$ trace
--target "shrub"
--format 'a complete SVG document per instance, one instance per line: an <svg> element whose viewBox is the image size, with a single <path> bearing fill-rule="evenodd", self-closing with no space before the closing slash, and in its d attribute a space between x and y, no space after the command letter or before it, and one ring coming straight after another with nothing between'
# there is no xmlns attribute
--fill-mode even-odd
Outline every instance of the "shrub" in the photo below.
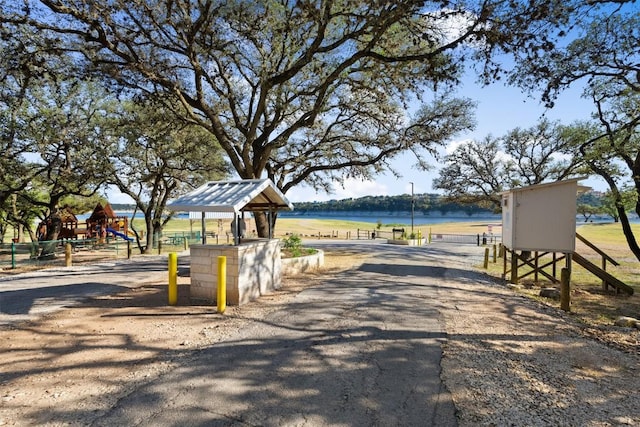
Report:
<svg viewBox="0 0 640 427"><path fill-rule="evenodd" d="M288 256L293 257L298 257L312 254L316 252L316 250L311 248L302 248L302 239L297 234L293 234L288 237L282 240L282 244L284 251Z"/></svg>

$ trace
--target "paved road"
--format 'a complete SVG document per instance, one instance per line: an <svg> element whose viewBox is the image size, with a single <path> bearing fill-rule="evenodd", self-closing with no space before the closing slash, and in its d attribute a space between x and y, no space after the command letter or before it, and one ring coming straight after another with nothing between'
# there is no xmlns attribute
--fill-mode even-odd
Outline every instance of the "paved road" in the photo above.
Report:
<svg viewBox="0 0 640 427"><path fill-rule="evenodd" d="M446 296L437 285L443 277L456 277L456 272L443 261L459 250L442 245L419 248L363 243L357 249L372 252L372 257L358 269L330 276L320 286L308 288L296 296L287 307L249 325L224 341L189 354L180 360L178 368L139 387L120 399L112 408L95 420L94 425L121 425L294 426L455 426L456 422L454 405L440 378L441 345L447 339L437 306ZM106 278L125 274L130 281L138 271L133 265L88 274L80 273L86 283L99 283L99 291L109 291L116 282L106 282ZM146 278L154 268L146 264L136 266L145 269L138 277ZM315 242L328 249L333 245L353 245L353 243ZM465 254L478 253L470 247L464 248ZM460 267L470 261L458 256Z"/></svg>
<svg viewBox="0 0 640 427"><path fill-rule="evenodd" d="M41 315L59 310L65 307L79 304L91 297L116 293L141 284L155 282L167 277L167 256L136 257L131 260L125 260L75 266L68 268L54 268L11 276L0 277L0 325L34 319ZM187 257L179 257L179 268L186 269L189 261Z"/></svg>

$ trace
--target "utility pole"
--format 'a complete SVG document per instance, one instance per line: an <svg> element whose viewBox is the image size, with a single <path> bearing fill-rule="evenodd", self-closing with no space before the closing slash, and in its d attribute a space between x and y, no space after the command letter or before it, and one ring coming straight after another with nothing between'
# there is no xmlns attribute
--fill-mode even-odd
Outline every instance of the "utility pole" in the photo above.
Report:
<svg viewBox="0 0 640 427"><path fill-rule="evenodd" d="M414 184L413 182L410 182L411 186L411 233L413 236L414 230Z"/></svg>

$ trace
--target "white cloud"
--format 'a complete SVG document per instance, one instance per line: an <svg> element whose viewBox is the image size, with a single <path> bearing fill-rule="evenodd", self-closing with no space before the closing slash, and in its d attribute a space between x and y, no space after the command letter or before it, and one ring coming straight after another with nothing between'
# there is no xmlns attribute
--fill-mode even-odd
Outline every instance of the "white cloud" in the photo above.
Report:
<svg viewBox="0 0 640 427"><path fill-rule="evenodd" d="M342 185L334 185L333 191L330 195L324 192L316 192L311 188L304 186L299 186L294 188L286 195L288 199L294 203L299 202L326 201L334 199L338 200L368 196L388 195L389 190L387 185L379 182L371 181L365 181L351 178L344 181Z"/></svg>
<svg viewBox="0 0 640 427"><path fill-rule="evenodd" d="M468 144L468 143L472 142L472 139L463 139L461 140L453 141L448 143L445 149L446 154L449 155L453 153L458 147L464 144Z"/></svg>

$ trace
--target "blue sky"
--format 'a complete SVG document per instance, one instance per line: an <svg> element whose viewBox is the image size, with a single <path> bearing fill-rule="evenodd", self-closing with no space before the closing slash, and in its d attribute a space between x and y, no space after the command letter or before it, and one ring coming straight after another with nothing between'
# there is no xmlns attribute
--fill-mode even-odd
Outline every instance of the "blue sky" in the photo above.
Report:
<svg viewBox="0 0 640 427"><path fill-rule="evenodd" d="M524 94L520 89L499 84L483 87L475 82L473 77L469 77L459 89L459 95L469 97L477 102L476 117L477 126L474 131L459 135L450 142L454 144L461 141L473 139L479 140L490 134L494 136L500 136L517 127L527 128L536 124L543 114L551 120L569 124L577 120L589 120L593 105L587 100L581 98L581 88L571 89L561 94L553 109L546 109L537 98ZM412 181L414 193L438 193L432 187L432 181L438 175L437 168L429 172L414 170L405 166L413 163L411 157L408 155L399 157L394 163L396 170L402 171L403 177L399 179L390 174L380 175L373 181L365 181L349 180L343 188L336 184L334 194L317 193L311 189L302 186L289 191L286 196L291 202L322 201L334 199L355 198L370 195L389 195L410 194ZM605 182L595 176L580 183L601 191L607 190ZM438 165L435 159L432 164Z"/></svg>

